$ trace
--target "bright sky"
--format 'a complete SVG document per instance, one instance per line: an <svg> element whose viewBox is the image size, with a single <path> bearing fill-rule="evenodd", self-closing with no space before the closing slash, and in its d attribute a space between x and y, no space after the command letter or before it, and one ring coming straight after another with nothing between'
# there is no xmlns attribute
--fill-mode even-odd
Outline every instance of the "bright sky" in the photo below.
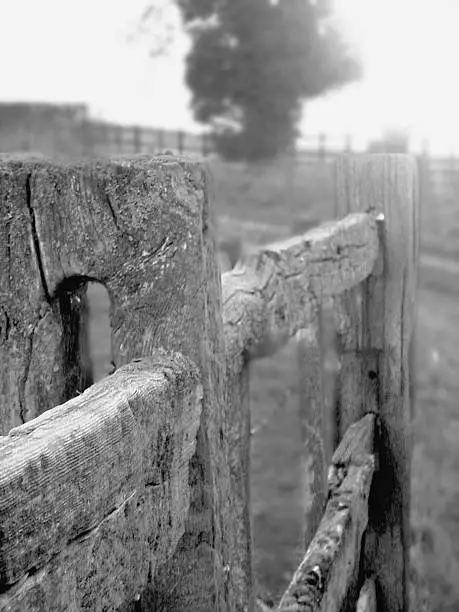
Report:
<svg viewBox="0 0 459 612"><path fill-rule="evenodd" d="M134 43L128 41L148 0L81 0L74 2L59 0L0 0L0 99L63 102L87 102L92 114L113 121L192 130L200 129L193 121L188 107L189 95L183 83L183 59L188 47L187 38L179 35L165 58L148 58L148 39L142 36ZM459 151L459 81L456 77L456 67L459 56L459 0L335 0L336 9L347 37L362 53L366 74L362 83L307 106L302 129L307 134L326 133L340 140L346 132L353 134L358 143L381 133L385 126L409 127L416 146L424 134L429 135L432 150L446 153Z"/></svg>

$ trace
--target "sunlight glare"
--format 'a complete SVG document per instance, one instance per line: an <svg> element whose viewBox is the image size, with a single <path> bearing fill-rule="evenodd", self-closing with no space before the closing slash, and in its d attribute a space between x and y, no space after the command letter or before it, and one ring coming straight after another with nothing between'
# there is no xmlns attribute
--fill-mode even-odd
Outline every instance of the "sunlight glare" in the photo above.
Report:
<svg viewBox="0 0 459 612"><path fill-rule="evenodd" d="M365 82L351 87L341 93L327 96L322 103L324 107L335 104L338 97L343 100L343 112L339 118L349 125L349 131L368 132L372 135L379 135L384 128L393 126L407 128L412 135L412 140L420 142L424 134L429 138L432 150L440 149L447 153L453 151L459 152L459 131L456 117L459 106L459 83L455 78L457 59L459 55L459 38L456 31L459 21L459 2L453 0L349 0L334 0L338 20L351 44L355 46L363 59L365 74Z"/></svg>

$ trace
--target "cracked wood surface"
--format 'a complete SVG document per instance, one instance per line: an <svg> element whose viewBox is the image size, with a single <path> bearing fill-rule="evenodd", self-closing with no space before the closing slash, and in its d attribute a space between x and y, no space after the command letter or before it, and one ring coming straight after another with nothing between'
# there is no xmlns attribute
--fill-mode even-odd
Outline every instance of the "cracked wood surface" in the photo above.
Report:
<svg viewBox="0 0 459 612"><path fill-rule="evenodd" d="M224 346L221 307L221 278L217 260L211 203L213 196L212 180L205 164L176 156L163 155L59 164L44 161L0 161L0 336L0 433L6 434L12 428L75 396L84 377L78 343L73 336L85 303L78 291L88 279L104 284L111 300L110 317L113 359L116 369L135 358L150 355L158 346L183 353L199 366L204 395L196 450L190 465L191 501L184 534L172 558L154 577L158 606L165 602L176 610L200 609L204 612L234 604L242 590L235 587L234 547L235 543L228 461L227 413L224 406Z"/></svg>
<svg viewBox="0 0 459 612"><path fill-rule="evenodd" d="M153 356L132 362L70 401L13 430L1 440L0 467L0 520L2 527L0 546L0 574L3 593L0 597L0 609L10 612L120 609L132 600L160 565L170 558L184 532L190 499L189 462L195 450L202 405L202 390L198 368L188 359L180 355L157 350Z"/></svg>
<svg viewBox="0 0 459 612"><path fill-rule="evenodd" d="M89 278L105 284L112 301L113 358L117 367L159 345L169 346L174 335L176 349L189 334L186 324L192 317L197 295L203 284L201 270L193 271L187 263L194 259L200 262L204 219L205 181L200 165L164 158L147 159L95 162L90 164L59 165L44 161L0 161L0 364L0 432L5 434L12 428L73 397L78 389L78 375L72 390L65 384L80 364L70 362L66 342L70 332L62 299L65 287L74 291ZM72 303L74 318L78 318L80 295ZM170 334L170 310L175 314L176 326Z"/></svg>
<svg viewBox="0 0 459 612"><path fill-rule="evenodd" d="M370 214L356 214L335 223L326 224L290 240L264 247L260 252L246 259L233 270L223 275L223 314L226 349L236 364L241 363L242 355L247 353L251 358L272 355L280 348L299 330L308 327L314 318L316 308L322 299L338 294L364 280L371 272L378 253L378 241L376 221Z"/></svg>
<svg viewBox="0 0 459 612"><path fill-rule="evenodd" d="M360 592L358 602L357 600L356 612L377 612L377 608L375 586L374 580L372 578L368 578L365 582Z"/></svg>
<svg viewBox="0 0 459 612"><path fill-rule="evenodd" d="M369 414L349 428L339 446L335 451L329 473L329 494L324 516L303 560L297 570L278 607L278 612L339 612L345 609L353 597L357 583L360 564L360 552L362 537L367 525L368 517L368 501L374 469L374 415Z"/></svg>

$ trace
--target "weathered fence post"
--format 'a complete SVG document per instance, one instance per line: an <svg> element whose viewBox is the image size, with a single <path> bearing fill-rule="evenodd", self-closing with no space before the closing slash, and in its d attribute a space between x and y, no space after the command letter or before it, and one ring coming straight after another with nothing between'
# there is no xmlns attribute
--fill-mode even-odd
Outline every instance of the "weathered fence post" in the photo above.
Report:
<svg viewBox="0 0 459 612"><path fill-rule="evenodd" d="M301 424L303 448L302 453L302 473L304 480L302 484L304 520L303 527L305 550L308 546L319 525L325 506L327 490L327 471L330 458L328 451L325 421L326 420L323 384L323 371L324 363L322 310L319 305L314 325L308 329L302 330L297 334L298 350L300 419Z"/></svg>
<svg viewBox="0 0 459 612"><path fill-rule="evenodd" d="M326 142L327 138L325 133L320 133L318 137L318 155L319 159L324 160L326 156Z"/></svg>
<svg viewBox="0 0 459 612"><path fill-rule="evenodd" d="M337 214L340 218L351 212L370 212L383 215L380 228L383 251L372 275L358 289L347 292L342 303L349 324L342 334L343 354L339 403L341 436L352 422L360 418L367 412L375 412L378 416L376 448L379 454L379 465L371 489L364 574L374 574L379 612L405 612L408 608L408 593L410 493L411 429L409 353L414 323L414 307L418 243L417 226L418 211L416 161L408 155L368 155L342 158L338 161L336 178Z"/></svg>
<svg viewBox="0 0 459 612"><path fill-rule="evenodd" d="M115 149L117 154L122 154L124 151L125 144L124 137L124 131L122 126L114 126L114 130L113 132L115 145Z"/></svg>
<svg viewBox="0 0 459 612"><path fill-rule="evenodd" d="M346 134L345 139L344 149L345 153L350 154L352 151L352 137L350 134Z"/></svg>
<svg viewBox="0 0 459 612"><path fill-rule="evenodd" d="M190 466L191 502L184 534L171 561L151 576L141 601L153 598L159 607L166 605L175 610L234 610L232 563L235 526L232 513L227 446L228 435L224 407L224 356L220 273L217 262L211 210L212 186L208 172L202 164L168 156L59 166L46 162L0 162L0 254L0 433L6 433L12 428L65 401L66 378L79 364L74 362L77 346L69 356L69 326L78 327L82 288L88 280L103 282L110 296L113 358L117 368L138 357L151 356L158 347L181 352L199 365L204 397L196 450ZM62 293L68 306L63 313ZM151 541L151 555L156 554ZM71 321L65 326L65 315Z"/></svg>
<svg viewBox="0 0 459 612"><path fill-rule="evenodd" d="M178 152L181 156L184 152L185 140L185 132L182 130L178 130L177 133L177 146Z"/></svg>
<svg viewBox="0 0 459 612"><path fill-rule="evenodd" d="M233 519L235 522L236 544L233 549L233 555L228 569L232 572L236 601L236 610L245 610L252 612L254 604L254 588L252 562L252 544L250 490L250 435L251 426L249 380L250 376L250 362L244 358L242 368L232 354L227 353L225 409L227 415L229 450L228 460L230 469L231 481L232 503L234 507ZM225 332L229 330L228 319L224 318Z"/></svg>

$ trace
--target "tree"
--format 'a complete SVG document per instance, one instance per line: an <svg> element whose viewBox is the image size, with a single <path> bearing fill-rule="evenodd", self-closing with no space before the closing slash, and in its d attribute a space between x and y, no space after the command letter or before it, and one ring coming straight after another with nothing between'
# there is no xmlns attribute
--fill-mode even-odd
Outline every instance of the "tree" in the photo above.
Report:
<svg viewBox="0 0 459 612"><path fill-rule="evenodd" d="M304 101L318 96L358 79L360 75L360 65L349 53L342 39L331 21L331 11L328 0L280 0L276 3L271 0L176 0L182 14L185 26L192 39L192 48L187 58L186 81L192 92L192 106L195 117L198 121L211 126L218 151L228 158L243 158L251 160L272 158L289 148L295 139Z"/></svg>

